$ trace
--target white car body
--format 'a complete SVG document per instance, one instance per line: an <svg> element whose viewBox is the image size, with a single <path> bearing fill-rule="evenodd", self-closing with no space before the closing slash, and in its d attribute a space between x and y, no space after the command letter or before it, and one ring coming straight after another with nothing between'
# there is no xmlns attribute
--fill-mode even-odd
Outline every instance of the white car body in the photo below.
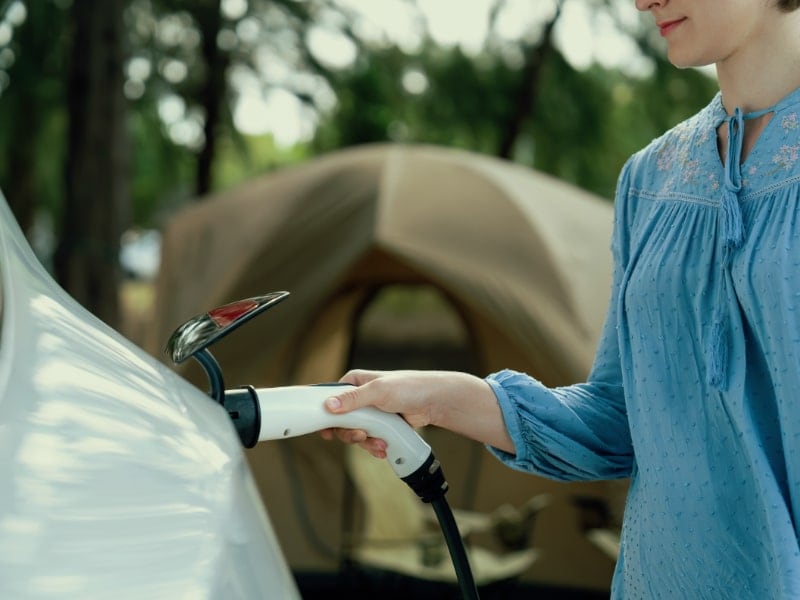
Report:
<svg viewBox="0 0 800 600"><path fill-rule="evenodd" d="M52 598L221 599L300 598L255 487L236 433L224 408L90 314L59 287L34 256L4 199L0 199L0 598Z"/></svg>

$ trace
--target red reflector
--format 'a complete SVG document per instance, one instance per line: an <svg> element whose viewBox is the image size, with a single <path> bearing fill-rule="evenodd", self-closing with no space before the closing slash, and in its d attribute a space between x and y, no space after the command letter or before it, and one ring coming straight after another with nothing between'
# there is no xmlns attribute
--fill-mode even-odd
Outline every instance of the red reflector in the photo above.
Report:
<svg viewBox="0 0 800 600"><path fill-rule="evenodd" d="M226 327L235 321L258 307L258 303L249 299L234 302L214 309L208 312L208 315L218 327L222 328Z"/></svg>

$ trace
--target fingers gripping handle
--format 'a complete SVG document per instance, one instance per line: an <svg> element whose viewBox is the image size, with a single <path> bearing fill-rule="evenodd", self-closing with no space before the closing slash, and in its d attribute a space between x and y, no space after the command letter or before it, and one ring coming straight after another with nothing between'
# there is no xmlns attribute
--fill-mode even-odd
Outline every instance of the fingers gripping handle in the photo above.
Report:
<svg viewBox="0 0 800 600"><path fill-rule="evenodd" d="M400 416L367 406L344 414L332 414L323 406L326 398L352 386L344 385L294 386L256 389L261 414L258 441L274 440L298 436L333 427L365 430L369 436L384 439L387 444L387 460L398 477L405 478L417 472L431 456L431 448Z"/></svg>

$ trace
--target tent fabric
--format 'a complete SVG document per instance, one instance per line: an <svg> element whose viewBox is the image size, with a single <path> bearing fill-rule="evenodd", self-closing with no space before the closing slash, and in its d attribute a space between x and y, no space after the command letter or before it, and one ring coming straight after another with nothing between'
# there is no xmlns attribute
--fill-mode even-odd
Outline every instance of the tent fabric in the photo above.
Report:
<svg viewBox="0 0 800 600"><path fill-rule="evenodd" d="M164 232L151 350L158 353L171 332L189 317L228 302L277 290L289 290L290 298L224 339L211 349L223 367L227 385L282 385L336 380L349 366L355 321L375 290L390 284L424 284L439 289L464 321L475 351L474 373L481 375L506 367L527 371L551 386L579 381L588 373L606 308L611 277L611 203L525 166L460 150L418 145L376 144L335 152L265 175L184 208L171 220ZM348 451L340 445L310 436L260 445L248 455L266 504L291 565L298 570L335 569L353 541L351 534L365 523L363 498L347 473ZM544 491L558 499L537 524L535 544L542 550L530 578L603 587L614 566L598 560L578 528L578 511L569 500L575 496L598 496L619 504L620 488L606 483L562 484L512 472L484 453L477 464L468 442L434 430L440 449L432 443L454 489L465 479L474 480L468 508L488 512L505 503L519 504ZM195 366L181 369L185 376L203 386L203 375Z"/></svg>

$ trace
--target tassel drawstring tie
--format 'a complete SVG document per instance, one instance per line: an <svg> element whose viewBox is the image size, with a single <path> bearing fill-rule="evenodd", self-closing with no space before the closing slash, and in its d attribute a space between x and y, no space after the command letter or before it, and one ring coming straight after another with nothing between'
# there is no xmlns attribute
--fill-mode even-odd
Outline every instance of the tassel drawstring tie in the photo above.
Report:
<svg viewBox="0 0 800 600"><path fill-rule="evenodd" d="M718 389L724 389L727 384L729 338L728 334L729 324L726 315L725 305L730 293L730 265L733 252L741 246L745 237L744 227L739 200L739 193L742 188L741 163L744 133L744 121L762 116L773 111L774 107L745 114L738 108L721 122L727 123L728 141L724 169L724 185L722 193L719 216L720 258L722 270L722 276L715 304L712 324L707 351L708 368L707 373L707 383Z"/></svg>

